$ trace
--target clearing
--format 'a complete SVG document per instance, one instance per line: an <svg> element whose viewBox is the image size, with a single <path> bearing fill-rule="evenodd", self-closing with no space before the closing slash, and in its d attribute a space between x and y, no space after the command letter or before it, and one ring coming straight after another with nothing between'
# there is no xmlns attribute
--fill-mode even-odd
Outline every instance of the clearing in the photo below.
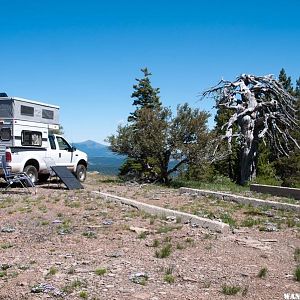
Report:
<svg viewBox="0 0 300 300"><path fill-rule="evenodd" d="M295 271L300 262L300 216L296 213L244 206L208 197L198 197L179 193L179 190L150 185L126 184L98 174L89 174L83 190L69 191L52 183L38 186L36 195L26 193L25 189L15 188L0 195L0 299L147 299L151 300L176 299L284 299L284 293L300 293L300 284L295 279ZM137 200L150 204L192 213L200 216L223 221L232 226L232 232L225 234L216 233L186 224L182 224L180 219L168 218L157 218L127 206L107 201L91 191L99 191Z"/></svg>

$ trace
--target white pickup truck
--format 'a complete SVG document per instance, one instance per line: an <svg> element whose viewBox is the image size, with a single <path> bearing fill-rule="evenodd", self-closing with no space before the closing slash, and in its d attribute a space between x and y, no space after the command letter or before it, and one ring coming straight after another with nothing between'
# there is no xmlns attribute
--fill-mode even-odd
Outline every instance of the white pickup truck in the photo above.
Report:
<svg viewBox="0 0 300 300"><path fill-rule="evenodd" d="M78 150L70 145L63 136L53 133L59 131L59 106L44 103L17 97L9 97L4 93L0 93L0 155L6 159L7 165L11 167L11 172L26 172L31 178L33 182L44 181L48 178L53 165L61 166L65 166L73 172L81 182L85 180L88 162L86 153Z"/></svg>
<svg viewBox="0 0 300 300"><path fill-rule="evenodd" d="M31 178L34 183L38 181L46 181L48 178L51 165L66 166L71 171L72 171L79 181L83 182L86 178L87 162L87 154L71 146L62 136L53 134L48 136L48 147L39 148L35 148L13 147L7 148L5 154L7 163L11 168L11 172L25 172Z"/></svg>

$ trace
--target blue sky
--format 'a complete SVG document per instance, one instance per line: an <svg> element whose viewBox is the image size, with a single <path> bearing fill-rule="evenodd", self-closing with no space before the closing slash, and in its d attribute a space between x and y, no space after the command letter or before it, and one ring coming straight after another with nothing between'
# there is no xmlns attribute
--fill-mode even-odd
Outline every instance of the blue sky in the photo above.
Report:
<svg viewBox="0 0 300 300"><path fill-rule="evenodd" d="M109 135L115 132L119 123L126 121L128 114L133 111L131 95L135 78L141 77L140 68L147 66L152 73L152 85L161 89L161 99L164 105L170 107L175 111L177 104L188 102L191 106L212 112L213 103L208 100L199 102L199 94L207 88L216 84L222 78L232 80L241 73L251 73L256 75L273 74L277 76L282 66L294 81L300 77L300 1L199 1L171 1L161 0L144 1L128 0L110 1L18 0L0 0L0 36L1 40L0 53L1 70L0 77L0 91L5 91L11 96L17 96L58 105L61 107L61 123L65 130L65 134L71 142L78 142L90 139L101 142Z"/></svg>

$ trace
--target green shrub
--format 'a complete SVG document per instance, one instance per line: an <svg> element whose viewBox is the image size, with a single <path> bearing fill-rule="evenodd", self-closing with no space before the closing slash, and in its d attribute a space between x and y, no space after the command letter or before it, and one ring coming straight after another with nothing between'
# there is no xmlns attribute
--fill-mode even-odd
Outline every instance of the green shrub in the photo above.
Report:
<svg viewBox="0 0 300 300"><path fill-rule="evenodd" d="M268 270L266 267L263 267L259 272L257 276L260 278L265 278L267 276Z"/></svg>
<svg viewBox="0 0 300 300"><path fill-rule="evenodd" d="M298 247L297 247L294 252L294 260L299 263L300 263L300 248Z"/></svg>
<svg viewBox="0 0 300 300"><path fill-rule="evenodd" d="M164 277L164 281L170 284L173 283L174 283L175 279L173 275L171 274L165 274Z"/></svg>
<svg viewBox="0 0 300 300"><path fill-rule="evenodd" d="M105 268L98 268L95 270L95 274L96 274L100 276L104 275L107 271L107 269Z"/></svg>
<svg viewBox="0 0 300 300"><path fill-rule="evenodd" d="M226 295L236 295L241 289L241 288L237 286L223 285L222 288L222 293Z"/></svg>
<svg viewBox="0 0 300 300"><path fill-rule="evenodd" d="M300 282L300 265L298 265L295 270L294 275L294 277L296 281Z"/></svg>
<svg viewBox="0 0 300 300"><path fill-rule="evenodd" d="M80 298L87 299L88 299L88 295L87 291L81 291L79 294Z"/></svg>
<svg viewBox="0 0 300 300"><path fill-rule="evenodd" d="M158 258L165 258L169 256L170 256L170 255L172 251L172 245L168 243L169 244L164 245L160 250L155 251L155 257Z"/></svg>

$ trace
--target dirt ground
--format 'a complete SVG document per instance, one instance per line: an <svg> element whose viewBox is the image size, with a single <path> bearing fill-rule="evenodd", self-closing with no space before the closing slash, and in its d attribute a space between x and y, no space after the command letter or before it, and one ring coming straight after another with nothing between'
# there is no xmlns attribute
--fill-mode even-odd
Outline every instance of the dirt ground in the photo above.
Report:
<svg viewBox="0 0 300 300"><path fill-rule="evenodd" d="M284 294L300 294L300 283L294 279L294 273L300 261L300 216L295 213L247 207L214 199L180 194L178 190L149 185L126 184L95 174L89 174L83 190L70 191L54 183L37 186L37 194L30 194L20 188L14 188L0 194L0 299L147 299L151 300L176 299L284 299ZM160 219L123 205L107 201L91 191L100 191L134 199L155 205L190 212L201 216L224 221L232 226L232 233L224 235L186 224L168 217Z"/></svg>

